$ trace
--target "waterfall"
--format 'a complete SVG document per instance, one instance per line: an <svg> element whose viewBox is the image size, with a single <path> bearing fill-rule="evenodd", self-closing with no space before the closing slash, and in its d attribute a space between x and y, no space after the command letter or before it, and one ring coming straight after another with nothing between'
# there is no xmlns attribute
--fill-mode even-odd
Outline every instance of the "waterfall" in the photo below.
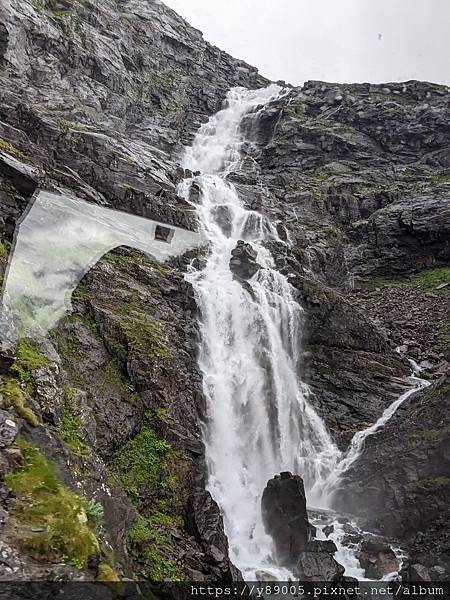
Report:
<svg viewBox="0 0 450 600"><path fill-rule="evenodd" d="M325 484L324 496L329 497L329 503L342 477L356 461L363 451L365 442L368 437L374 434L386 424L392 417L400 406L414 393L430 385L428 381L419 377L419 370L416 364L410 360L412 369L412 373L410 377L411 387L401 394L398 399L388 406L376 422L367 428L356 433L353 437L347 450L337 464L335 469L330 473Z"/></svg>
<svg viewBox="0 0 450 600"><path fill-rule="evenodd" d="M274 564L272 540L264 531L261 513L261 497L267 481L281 471L290 471L303 477L308 501L313 506L327 508L342 476L362 452L365 439L385 424L412 393L426 384L413 369L412 387L389 407L375 424L355 435L347 452L343 455L337 448L310 402L310 389L299 377L300 348L303 314L286 277L274 269L274 261L266 243L275 240L282 243L270 221L260 214L247 209L227 176L240 168L242 139L241 124L243 118L256 121L259 111L283 92L280 87L273 85L260 90L232 89L228 94L225 108L214 115L199 129L192 146L185 149L183 166L195 174L179 184L179 193L196 208L202 236L208 242L207 257L200 268L191 267L186 277L193 287L201 317L199 361L207 405L207 418L204 428L209 491L220 507L230 547L230 558L247 579L258 579L260 573L282 581L292 574ZM240 239L252 245L261 269L245 284L237 280L230 269L231 253ZM340 543L344 533L340 523L336 520L334 539L338 548L337 557L347 568L348 573L360 577L362 573L355 552Z"/></svg>
<svg viewBox="0 0 450 600"><path fill-rule="evenodd" d="M204 434L208 475L208 488L221 510L230 546L230 558L248 578L255 578L258 571L270 572L274 578L287 576L271 562L272 542L263 529L260 505L262 493L268 480L281 471L288 470L302 475L309 500L319 504L323 484L341 455L309 401L309 388L299 380L298 371L303 311L294 298L293 291L285 276L274 270L272 257L264 242L279 240L275 228L260 214L245 208L235 188L227 179L227 175L238 168L243 140L239 126L244 116L257 118L258 110L280 94L280 88L274 85L264 89L252 91L237 87L229 92L225 109L219 112L200 128L192 146L185 151L183 167L202 174L182 181L179 191L189 201L192 183L201 191L196 206L202 235L209 242L205 266L199 270L191 269L187 276L193 287L201 315L201 340L199 363L202 372L208 413ZM261 267L245 287L234 277L229 265L231 253L239 239L249 243L257 253L257 261Z"/></svg>

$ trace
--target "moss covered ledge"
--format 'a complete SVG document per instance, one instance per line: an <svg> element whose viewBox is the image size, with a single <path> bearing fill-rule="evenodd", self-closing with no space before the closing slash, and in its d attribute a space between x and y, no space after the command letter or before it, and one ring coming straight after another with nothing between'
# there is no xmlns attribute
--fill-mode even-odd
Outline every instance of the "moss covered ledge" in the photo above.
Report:
<svg viewBox="0 0 450 600"><path fill-rule="evenodd" d="M22 459L20 466L15 472L9 473L5 476L5 482L15 495L11 513L17 524L13 535L19 547L27 554L37 561L49 562L62 562L81 569L85 568L90 558L99 554L100 549L95 530L98 520L98 510L94 503L90 503L87 499L76 494L61 482L55 465L47 459L35 445L23 438L17 438L16 447L20 451Z"/></svg>

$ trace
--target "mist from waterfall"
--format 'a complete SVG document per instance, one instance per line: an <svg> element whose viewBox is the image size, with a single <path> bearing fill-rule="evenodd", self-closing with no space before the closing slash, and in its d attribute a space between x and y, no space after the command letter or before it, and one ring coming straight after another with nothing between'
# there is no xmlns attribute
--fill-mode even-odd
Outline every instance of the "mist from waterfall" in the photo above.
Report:
<svg viewBox="0 0 450 600"><path fill-rule="evenodd" d="M253 91L237 87L229 92L225 109L219 112L200 128L192 146L186 150L183 167L202 174L182 182L179 192L189 201L192 184L200 189L197 211L202 234L209 243L206 264L200 270L192 269L186 277L193 285L201 316L201 341L199 362L202 373L208 412L204 435L209 479L208 488L220 507L230 545L230 558L248 578L255 578L259 570L271 573L274 578L283 578L288 574L271 563L272 541L264 532L260 506L262 493L268 480L281 471L289 471L302 475L309 501L320 505L323 484L341 455L309 401L309 388L299 380L300 341L303 318L302 311L285 276L274 270L273 259L264 242L279 239L276 230L264 216L245 208L235 188L227 179L227 175L239 167L242 138L240 127L243 115L256 120L260 109L280 94L280 87L273 85L265 89ZM249 282L248 290L234 276L229 267L231 252L239 239L249 243L257 253L257 262L263 267Z"/></svg>

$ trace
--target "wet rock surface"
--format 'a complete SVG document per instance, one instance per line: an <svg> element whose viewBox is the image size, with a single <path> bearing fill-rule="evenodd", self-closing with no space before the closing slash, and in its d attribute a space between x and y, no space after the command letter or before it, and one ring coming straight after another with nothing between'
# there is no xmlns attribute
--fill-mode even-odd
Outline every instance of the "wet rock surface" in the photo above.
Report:
<svg viewBox="0 0 450 600"><path fill-rule="evenodd" d="M250 244L240 240L232 251L229 265L230 269L237 278L243 280L247 280L254 276L261 267L256 261L257 253Z"/></svg>
<svg viewBox="0 0 450 600"><path fill-rule="evenodd" d="M276 476L268 482L262 496L261 507L265 530L273 538L277 559L277 563L288 568L293 567L298 559L299 554L305 549L314 530L309 523L306 508L306 499L303 481L300 476L285 472Z"/></svg>
<svg viewBox="0 0 450 600"><path fill-rule="evenodd" d="M397 572L399 569L399 562L394 552L390 546L385 543L376 541L370 539L368 540L363 540L360 546L359 559L360 565L365 570L365 578L377 580L381 579L387 575Z"/></svg>
<svg viewBox="0 0 450 600"><path fill-rule="evenodd" d="M373 423L405 387L411 356L435 382L431 388L411 397L384 429L368 439L362 458L350 471L339 499L343 509L360 514L373 528L401 540L411 554L404 578L448 578L448 378L444 376L448 362L449 236L448 88L425 82L341 85L310 81L260 112L257 129L243 128L253 144L245 145L241 172L230 176L247 206L271 219L281 240L270 244L278 270L288 275L305 310L304 353L301 368L314 393L311 399L340 447L344 449L355 432ZM103 508L99 560L110 560L120 577L154 577L162 573L199 580L239 578L228 558L228 548L218 507L205 490L204 452L199 424L205 416L206 405L195 357L198 337L195 302L183 275L190 259L173 260L168 268L123 249L101 261L85 279L74 299L74 313L52 332L50 345L39 349L49 363L18 374L9 355L0 356L2 390L9 377L20 384L15 408L3 393L0 420L0 472L15 472L22 454L14 445L16 433L33 441L58 467L63 483ZM176 195L176 185L185 174L178 166L182 145L189 142L201 122L219 109L227 90L233 86L259 87L267 83L254 68L207 44L199 33L159 1L36 2L15 0L0 3L0 278L5 274L15 226L36 190L43 188L77 195L89 201L188 228L196 227L193 208ZM98 563L85 569L30 559L12 534L17 524L15 516L5 518L0 533L0 577L92 579L98 575ZM173 485L166 489L157 477L151 485L126 479L136 447L156 440L169 444L174 453L161 472ZM342 573L328 546L316 540L294 563L305 577L331 580ZM232 258L233 269L244 285L260 268L250 247L243 241ZM15 500L3 482L0 488L1 514L11 515ZM348 543L361 543L361 536L348 528ZM225 232L229 215L217 213ZM387 567L375 563L375 576Z"/></svg>
<svg viewBox="0 0 450 600"><path fill-rule="evenodd" d="M336 561L333 557L336 547L334 543L330 541L324 542L315 540L308 543L304 552L302 552L297 563L296 572L297 576L303 581L321 581L326 582L339 581L344 573L345 568Z"/></svg>
<svg viewBox="0 0 450 600"><path fill-rule="evenodd" d="M368 528L398 540L407 545L411 560L430 568L438 565L447 574L449 569L448 548L448 495L450 481L448 477L450 470L449 458L450 454L448 433L450 425L447 410L450 398L449 377L448 373L430 387L410 397L383 429L367 438L362 456L347 473L338 494L338 505L364 518ZM401 460L394 459L401 451Z"/></svg>

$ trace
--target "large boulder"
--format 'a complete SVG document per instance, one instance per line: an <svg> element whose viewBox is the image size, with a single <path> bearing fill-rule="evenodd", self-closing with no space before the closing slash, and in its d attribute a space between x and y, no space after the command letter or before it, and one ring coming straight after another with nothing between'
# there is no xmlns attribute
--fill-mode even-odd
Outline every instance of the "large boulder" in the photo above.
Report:
<svg viewBox="0 0 450 600"><path fill-rule="evenodd" d="M302 477L287 472L283 472L267 482L262 498L262 514L264 526L268 534L273 538L276 556L275 557L277 564L291 569L295 566L302 551L304 551L314 529L309 523L306 507L306 497Z"/></svg>
<svg viewBox="0 0 450 600"><path fill-rule="evenodd" d="M378 580L391 573L398 571L400 564L393 550L389 545L374 539L367 539L362 541L360 548L359 560L361 566L365 571L365 577L372 579Z"/></svg>
<svg viewBox="0 0 450 600"><path fill-rule="evenodd" d="M256 274L261 267L256 261L257 253L249 243L239 240L235 248L232 250L229 268L238 279L248 280Z"/></svg>
<svg viewBox="0 0 450 600"><path fill-rule="evenodd" d="M346 569L336 561L333 556L337 549L335 544L330 540L325 541L319 540L315 540L307 543L305 551L300 554L296 568L296 575L303 581L318 581L327 582L340 580Z"/></svg>

